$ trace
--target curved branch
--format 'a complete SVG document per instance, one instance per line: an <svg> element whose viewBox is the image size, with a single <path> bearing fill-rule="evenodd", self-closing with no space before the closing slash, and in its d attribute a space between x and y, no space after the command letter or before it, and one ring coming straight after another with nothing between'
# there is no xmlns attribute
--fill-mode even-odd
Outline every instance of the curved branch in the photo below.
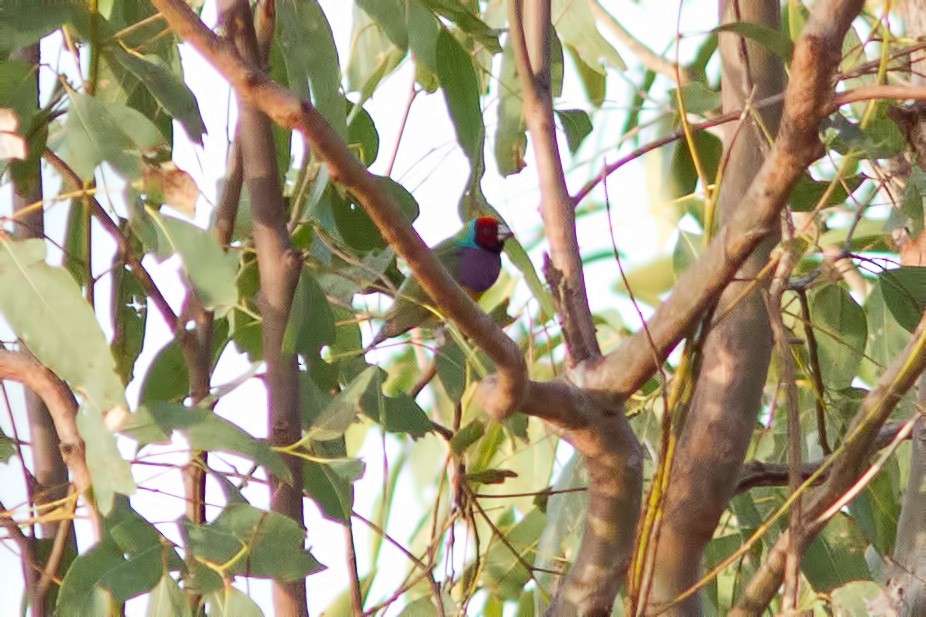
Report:
<svg viewBox="0 0 926 617"><path fill-rule="evenodd" d="M671 296L659 307L649 323L648 332L638 331L604 359L586 367L586 380L592 388L618 400L623 400L642 385L668 356L682 338L686 336L760 242L776 229L779 214L786 205L792 189L800 176L811 163L822 155L823 147L818 136L819 124L832 108L834 100L832 81L840 58L841 42L851 22L861 9L862 0L830 0L816 3L811 18L795 48L790 81L786 90L779 136L733 218L721 229L699 259L679 279ZM652 349L655 353L639 353L642 348Z"/></svg>
<svg viewBox="0 0 926 617"><path fill-rule="evenodd" d="M303 101L265 75L256 67L242 60L230 43L221 39L211 32L182 0L152 0L152 4L158 9L175 32L200 52L230 83L243 102L254 106L281 126L299 131L317 156L327 163L330 177L351 191L377 226L384 238L405 260L428 294L457 326L492 358L498 368L498 381L480 388L480 398L487 411L509 415L516 409L527 388L525 360L520 350L492 319L478 308L437 261L420 237L406 221L395 202L382 187L380 183L347 148L344 142L311 104Z"/></svg>
<svg viewBox="0 0 926 617"><path fill-rule="evenodd" d="M27 354L0 349L0 380L9 379L20 383L31 390L43 400L51 416L59 439L62 457L71 474L73 483L79 493L85 493L91 486L91 477L85 454L85 444L77 428L76 420L78 404L68 385L50 370ZM92 499L86 499L87 504L96 519L97 515Z"/></svg>

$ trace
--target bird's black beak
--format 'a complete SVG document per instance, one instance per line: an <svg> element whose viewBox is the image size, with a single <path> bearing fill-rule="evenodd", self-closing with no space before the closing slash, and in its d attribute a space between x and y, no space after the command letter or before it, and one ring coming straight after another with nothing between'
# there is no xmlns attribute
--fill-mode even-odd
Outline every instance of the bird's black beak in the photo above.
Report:
<svg viewBox="0 0 926 617"><path fill-rule="evenodd" d="M499 244L503 244L507 239L514 237L514 235L511 231L508 226L503 223L499 223L498 228L497 236Z"/></svg>

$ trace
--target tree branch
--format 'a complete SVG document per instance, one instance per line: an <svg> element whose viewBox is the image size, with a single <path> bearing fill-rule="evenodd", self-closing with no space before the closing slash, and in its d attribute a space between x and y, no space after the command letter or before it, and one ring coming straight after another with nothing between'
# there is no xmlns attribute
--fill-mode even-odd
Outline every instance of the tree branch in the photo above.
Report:
<svg viewBox="0 0 926 617"><path fill-rule="evenodd" d="M654 343L653 353L641 353L641 349L652 349L646 332L639 330L600 362L589 363L584 369L586 383L593 389L622 401L643 385L680 341L685 337L760 242L776 229L779 213L785 207L793 187L806 168L824 152L818 136L819 123L832 110L834 98L832 80L840 58L841 41L850 23L862 5L861 0L828 0L815 3L811 18L795 48L790 81L785 92L784 110L778 137L732 219L720 230L701 256L679 279L672 294L656 311L649 323L648 332Z"/></svg>
<svg viewBox="0 0 926 617"><path fill-rule="evenodd" d="M525 360L519 349L489 317L477 307L436 260L422 240L402 216L398 206L311 104L301 101L292 93L271 80L252 64L243 60L229 43L221 39L208 29L182 0L151 0L174 31L195 48L229 81L243 102L254 105L281 126L299 131L317 156L327 164L331 178L351 190L381 232L384 238L405 260L428 294L454 323L492 358L498 368L498 379L480 386L480 400L487 411L506 416L516 410L527 388Z"/></svg>
<svg viewBox="0 0 926 617"><path fill-rule="evenodd" d="M59 439L62 458L70 472L74 485L79 493L84 494L87 505L95 524L95 529L99 529L99 514L92 499L87 498L86 492L91 486L91 477L85 454L85 444L77 428L76 419L78 407L76 399L67 384L50 370L27 354L0 349L0 380L9 379L19 382L37 394L44 402L51 416Z"/></svg>
<svg viewBox="0 0 926 617"><path fill-rule="evenodd" d="M550 79L550 45L551 29L550 0L528 2L526 8L523 0L509 0L509 24L516 63L524 98L524 120L529 131L537 163L541 200L540 209L550 249L550 262L546 265L548 281L555 281L552 291L558 302L558 311L566 345L573 365L601 355L588 302L583 269L576 231L574 203L567 190L556 134Z"/></svg>

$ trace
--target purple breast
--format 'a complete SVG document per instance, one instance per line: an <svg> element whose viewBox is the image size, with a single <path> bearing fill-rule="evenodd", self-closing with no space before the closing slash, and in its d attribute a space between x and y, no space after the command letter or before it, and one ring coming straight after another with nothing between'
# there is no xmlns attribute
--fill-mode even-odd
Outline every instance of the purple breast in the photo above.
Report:
<svg viewBox="0 0 926 617"><path fill-rule="evenodd" d="M493 285L498 277L501 266L501 260L500 255L482 249L466 247L461 250L460 261L460 274L459 283L470 290L479 293L485 292Z"/></svg>

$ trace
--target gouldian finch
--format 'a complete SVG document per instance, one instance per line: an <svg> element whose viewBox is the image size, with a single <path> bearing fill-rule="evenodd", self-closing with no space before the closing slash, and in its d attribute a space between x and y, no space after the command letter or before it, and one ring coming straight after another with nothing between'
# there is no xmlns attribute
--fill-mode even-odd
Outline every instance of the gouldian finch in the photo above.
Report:
<svg viewBox="0 0 926 617"><path fill-rule="evenodd" d="M505 241L513 235L507 226L492 217L484 216L469 221L458 233L436 245L432 250L435 257L448 271L454 280L473 298L477 299L495 283L501 270L501 253ZM408 276L399 289L394 303L386 315L384 324L367 349L374 347L385 340L397 336L414 328L434 326L438 323L438 318L429 306L432 302L415 276Z"/></svg>

